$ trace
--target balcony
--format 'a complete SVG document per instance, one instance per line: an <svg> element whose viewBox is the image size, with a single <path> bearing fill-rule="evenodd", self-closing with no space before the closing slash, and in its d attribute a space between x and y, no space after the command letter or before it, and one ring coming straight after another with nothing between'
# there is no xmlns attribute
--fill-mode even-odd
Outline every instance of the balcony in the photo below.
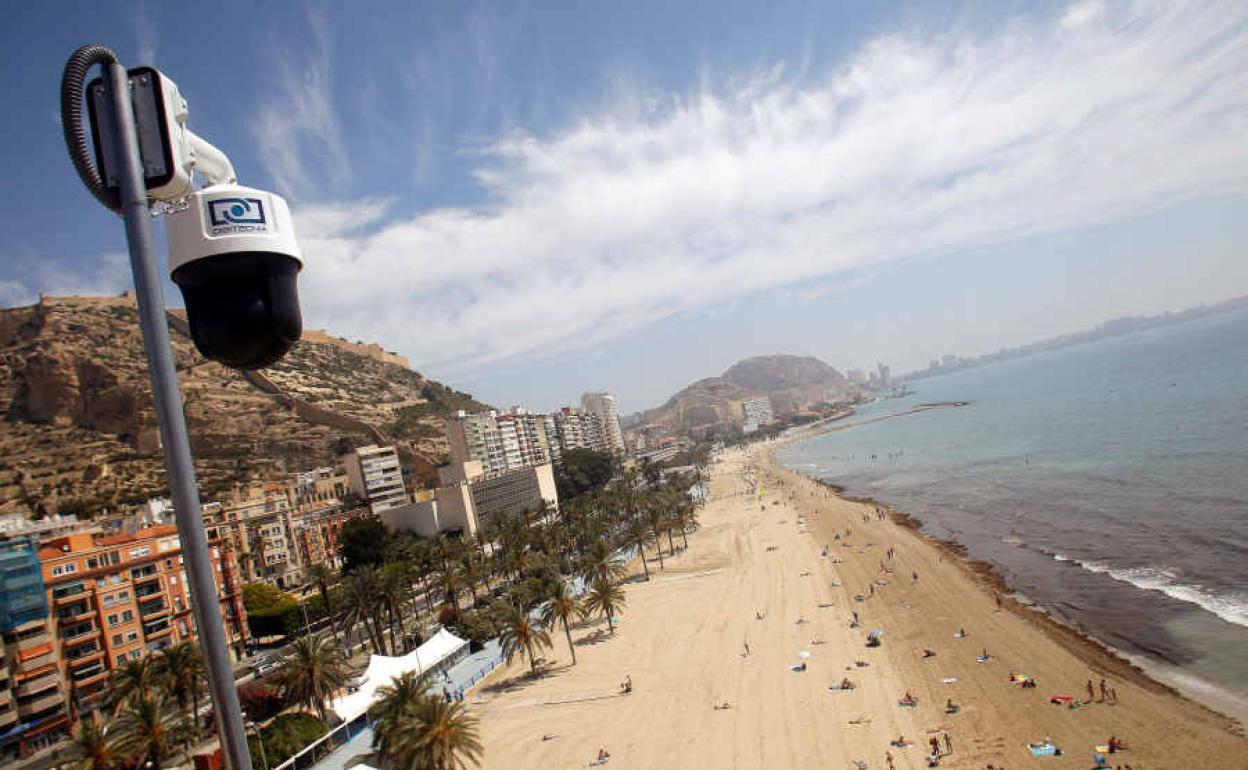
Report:
<svg viewBox="0 0 1248 770"><path fill-rule="evenodd" d="M33 700L25 704L17 703L17 716L25 720L41 714L48 710L53 709L65 703L65 698L60 694L54 692L44 698L37 700Z"/></svg>
<svg viewBox="0 0 1248 770"><path fill-rule="evenodd" d="M33 670L55 662L55 653L53 643L45 637L45 641L40 645L18 653L18 672Z"/></svg>
<svg viewBox="0 0 1248 770"><path fill-rule="evenodd" d="M55 688L58 682L57 670L53 667L46 671L19 684L16 688L16 694L20 699L24 696L34 695L43 691Z"/></svg>
<svg viewBox="0 0 1248 770"><path fill-rule="evenodd" d="M67 647L79 645L98 638L100 634L100 630L93 625L82 627L67 630L61 636L62 647Z"/></svg>
<svg viewBox="0 0 1248 770"><path fill-rule="evenodd" d="M62 695L59 691L53 691L46 696L36 699L26 703L19 703L17 707L17 712L21 718L27 719L64 703L64 699Z"/></svg>
<svg viewBox="0 0 1248 770"><path fill-rule="evenodd" d="M167 614L169 609L163 598L148 603L139 605L139 615L144 618L154 617L163 614Z"/></svg>
<svg viewBox="0 0 1248 770"><path fill-rule="evenodd" d="M162 592L161 586L157 583L150 581L137 585L134 592L136 599L142 599L148 596Z"/></svg>
<svg viewBox="0 0 1248 770"><path fill-rule="evenodd" d="M18 652L19 659L21 659L21 653L30 651L30 650L50 643L51 639L50 635L45 628L39 633L35 634L19 639L15 645ZM40 624L41 629L44 627ZM11 642L10 646L14 646Z"/></svg>
<svg viewBox="0 0 1248 770"><path fill-rule="evenodd" d="M83 598L86 593L86 589L82 583L78 583L71 586L60 587L53 590L53 601L56 606L61 606Z"/></svg>
<svg viewBox="0 0 1248 770"><path fill-rule="evenodd" d="M134 568L130 570L131 580L136 583L148 581L153 579L157 579L161 576L155 565L150 565L140 568Z"/></svg>
<svg viewBox="0 0 1248 770"><path fill-rule="evenodd" d="M61 624L68 623L79 622L90 619L95 613L93 609L85 602L60 609L56 613L56 618Z"/></svg>
<svg viewBox="0 0 1248 770"><path fill-rule="evenodd" d="M154 621L145 622L143 625L143 632L147 639L150 639L165 635L167 633L172 631L172 625L167 618L162 618Z"/></svg>
<svg viewBox="0 0 1248 770"><path fill-rule="evenodd" d="M109 672L101 663L81 671L76 671L71 674L75 689L83 689L103 680L109 676Z"/></svg>
<svg viewBox="0 0 1248 770"><path fill-rule="evenodd" d="M0 729L4 729L13 726L17 721L18 715L16 709L10 707L6 710L0 712Z"/></svg>
<svg viewBox="0 0 1248 770"><path fill-rule="evenodd" d="M66 657L68 665L73 669L84 665L92 661L97 661L103 658L105 653L103 649L97 648L93 648L89 649L84 652L79 652L82 648L76 648L72 651L78 654L72 656L68 655Z"/></svg>

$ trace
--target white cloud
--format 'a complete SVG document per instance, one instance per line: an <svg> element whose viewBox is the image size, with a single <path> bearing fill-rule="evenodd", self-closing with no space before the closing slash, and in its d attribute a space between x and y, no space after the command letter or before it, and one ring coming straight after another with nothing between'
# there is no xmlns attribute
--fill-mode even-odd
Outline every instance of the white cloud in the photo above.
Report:
<svg viewBox="0 0 1248 770"><path fill-rule="evenodd" d="M334 105L329 37L325 21L318 12L308 9L307 20L314 44L310 50L296 53L279 48L275 54L275 95L260 106L254 125L253 133L259 146L259 154L280 192L296 200L315 188L342 181L350 173Z"/></svg>
<svg viewBox="0 0 1248 770"><path fill-rule="evenodd" d="M30 260L31 268L28 275L16 280L0 280L0 308L35 303L38 299L39 292L61 295L106 295L117 294L133 286L127 253L111 252L101 255L93 261L80 264L71 264L53 259Z"/></svg>
<svg viewBox="0 0 1248 770"><path fill-rule="evenodd" d="M771 288L813 286L845 271L921 253L980 245L1035 233L1085 226L1187 198L1243 192L1248 181L1248 7L1242 3L1140 4L1083 3L1049 19L1019 19L984 36L911 37L901 34L873 39L827 76L789 80L779 66L686 95L636 92L550 137L515 131L493 144L474 171L492 203L479 209L445 208L386 220L386 204L373 201L324 205L296 212L308 265L302 280L308 319L345 334L379 340L440 373L467 374L497 360L562 352L615 338L658 318Z"/></svg>

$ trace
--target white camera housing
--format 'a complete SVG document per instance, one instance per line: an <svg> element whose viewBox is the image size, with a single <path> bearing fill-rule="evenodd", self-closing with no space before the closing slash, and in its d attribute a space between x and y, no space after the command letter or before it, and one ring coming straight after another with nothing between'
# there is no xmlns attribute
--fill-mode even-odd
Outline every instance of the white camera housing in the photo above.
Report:
<svg viewBox="0 0 1248 770"><path fill-rule="evenodd" d="M303 263L286 200L275 194L234 184L217 184L187 194L186 206L165 216L171 278L182 290L192 337L198 349L209 358L235 368L256 369L278 361L298 340L302 330L296 280Z"/></svg>

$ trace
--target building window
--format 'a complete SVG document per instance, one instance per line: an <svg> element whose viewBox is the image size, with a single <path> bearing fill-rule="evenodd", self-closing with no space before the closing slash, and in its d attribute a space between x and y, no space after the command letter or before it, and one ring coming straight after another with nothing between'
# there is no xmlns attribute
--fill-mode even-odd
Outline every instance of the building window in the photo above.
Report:
<svg viewBox="0 0 1248 770"><path fill-rule="evenodd" d="M76 564L71 563L69 564L59 565L53 567L51 573L53 577L75 573L77 570Z"/></svg>
<svg viewBox="0 0 1248 770"><path fill-rule="evenodd" d="M150 554L150 546L144 546L129 550L129 557L133 559L142 557Z"/></svg>
<svg viewBox="0 0 1248 770"><path fill-rule="evenodd" d="M127 634L127 642L130 643L134 642L138 640L138 631L129 631Z"/></svg>
<svg viewBox="0 0 1248 770"><path fill-rule="evenodd" d="M109 615L107 619L109 627L114 627L120 624L119 618L117 614Z"/></svg>
<svg viewBox="0 0 1248 770"><path fill-rule="evenodd" d="M133 621L134 617L133 611L129 610L125 610L122 614L122 620L125 622L129 622Z"/></svg>
<svg viewBox="0 0 1248 770"><path fill-rule="evenodd" d="M112 637L112 642L114 646L121 646L124 642L124 638L122 634L117 634Z"/></svg>

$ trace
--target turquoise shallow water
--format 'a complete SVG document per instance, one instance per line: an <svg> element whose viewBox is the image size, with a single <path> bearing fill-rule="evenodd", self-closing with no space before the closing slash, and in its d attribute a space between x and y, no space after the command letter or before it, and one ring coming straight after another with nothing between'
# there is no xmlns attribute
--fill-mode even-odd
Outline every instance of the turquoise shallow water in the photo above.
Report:
<svg viewBox="0 0 1248 770"><path fill-rule="evenodd" d="M993 562L1018 591L1064 620L1154 667L1160 675L1224 709L1248 714L1248 311L1240 311L917 381L915 395L865 406L848 423L899 413L923 402L968 401L967 407L930 410L853 427L780 449L776 459L792 468L845 487L850 494L872 497L921 519L928 533L965 544L971 557Z"/></svg>

